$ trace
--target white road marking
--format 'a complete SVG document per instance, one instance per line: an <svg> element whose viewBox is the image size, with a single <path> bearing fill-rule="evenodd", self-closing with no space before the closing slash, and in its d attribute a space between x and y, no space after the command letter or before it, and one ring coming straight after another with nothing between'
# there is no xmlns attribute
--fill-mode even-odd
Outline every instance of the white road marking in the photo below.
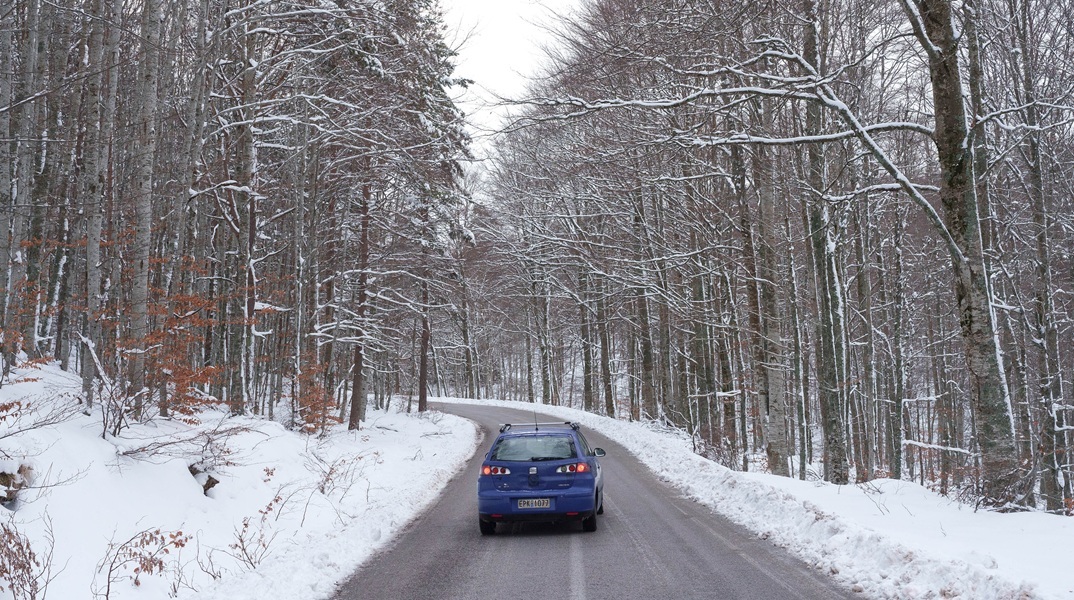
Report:
<svg viewBox="0 0 1074 600"><path fill-rule="evenodd" d="M568 560L570 564L569 571L569 578L570 600L586 600L586 586L584 560L584 554L581 548L580 536L576 534L570 536ZM594 535L584 533L581 535Z"/></svg>

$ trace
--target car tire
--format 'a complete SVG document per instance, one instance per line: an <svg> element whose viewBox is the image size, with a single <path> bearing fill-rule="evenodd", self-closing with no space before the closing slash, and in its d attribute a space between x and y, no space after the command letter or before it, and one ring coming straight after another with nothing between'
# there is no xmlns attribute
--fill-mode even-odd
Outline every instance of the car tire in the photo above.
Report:
<svg viewBox="0 0 1074 600"><path fill-rule="evenodd" d="M594 514L582 520L582 530L585 532L595 532L597 529L597 518L596 514Z"/></svg>
<svg viewBox="0 0 1074 600"><path fill-rule="evenodd" d="M494 534L496 529L496 523L493 521L486 521L479 518L479 525L481 534L486 536Z"/></svg>
<svg viewBox="0 0 1074 600"><path fill-rule="evenodd" d="M600 515L604 514L603 495L604 494L600 494L599 499L599 505L596 514Z"/></svg>

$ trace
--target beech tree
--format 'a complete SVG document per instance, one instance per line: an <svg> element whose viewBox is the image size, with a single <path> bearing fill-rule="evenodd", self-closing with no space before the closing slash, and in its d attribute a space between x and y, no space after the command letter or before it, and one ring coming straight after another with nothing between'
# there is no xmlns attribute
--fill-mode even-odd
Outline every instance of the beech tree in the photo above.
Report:
<svg viewBox="0 0 1074 600"><path fill-rule="evenodd" d="M561 45L500 147L498 167L488 192L500 227L518 232L500 239L518 250L476 260L508 260L502 270L529 264L514 293L537 306L524 337L552 388L538 398L591 407L596 372L635 416L669 421L692 431L701 450L739 467L763 447L769 471L807 476L811 440L821 441L823 477L838 483L886 475L935 480L941 488L969 486L994 505L1033 504L1034 491L1058 499L1057 447L1067 443L1062 396L1065 367L1054 343L1064 328L1055 318L1056 271L1047 268L1058 230L1050 222L1042 140L1070 114L1064 89L1038 90L1070 65L1059 53L1066 32L1033 37L1053 4L968 2L957 11L944 2L741 4L698 1L673 7L643 0L603 0L561 25ZM608 368L594 369L593 310L585 310L596 279L616 309L596 318L610 334ZM1011 375L1040 381L1039 394L1020 382L1020 403L1012 399ZM525 382L525 369L503 379L504 395ZM1027 270L1013 266L1027 252L1036 258ZM959 332L962 348L951 348L950 333ZM800 18L790 22L778 17L788 9ZM545 324L554 311L559 332Z"/></svg>
<svg viewBox="0 0 1074 600"><path fill-rule="evenodd" d="M8 234L1 236L4 364L50 351L82 372L87 410L104 401L120 429L126 420L187 413L201 403L226 402L233 413L261 412L314 431L337 419L344 400L364 407L364 385L349 390L353 362L338 347L384 350L374 372L394 373L402 341L376 321L403 311L439 310L444 299L422 305L412 282L451 279L434 265L390 264L370 249L402 233L401 248L413 255L455 230L452 205L461 201L457 162L466 156L461 114L450 102L452 51L445 45L442 18L434 2L342 3L331 5L300 0L229 4L214 0L126 5L108 0L84 0L61 12L52 3L19 0L3 4L0 157L0 217ZM429 222L425 235L415 234L410 220L424 210ZM370 306L372 298L390 298L392 306ZM362 255L355 270L348 256Z"/></svg>

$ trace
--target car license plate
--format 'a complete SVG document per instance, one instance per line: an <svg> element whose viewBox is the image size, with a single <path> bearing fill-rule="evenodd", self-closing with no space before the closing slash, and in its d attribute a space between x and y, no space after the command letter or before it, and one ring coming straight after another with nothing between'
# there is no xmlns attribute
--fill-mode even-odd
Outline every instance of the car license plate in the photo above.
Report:
<svg viewBox="0 0 1074 600"><path fill-rule="evenodd" d="M546 498L537 498L535 499L518 499L518 509L550 508L550 499Z"/></svg>

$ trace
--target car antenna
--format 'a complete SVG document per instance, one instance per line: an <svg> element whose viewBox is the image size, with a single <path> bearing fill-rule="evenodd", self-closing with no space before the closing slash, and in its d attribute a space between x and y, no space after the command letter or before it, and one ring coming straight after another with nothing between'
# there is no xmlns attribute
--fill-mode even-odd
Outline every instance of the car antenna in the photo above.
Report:
<svg viewBox="0 0 1074 600"><path fill-rule="evenodd" d="M536 412L537 411L533 410L535 427L535 431L539 431L539 427Z"/></svg>

